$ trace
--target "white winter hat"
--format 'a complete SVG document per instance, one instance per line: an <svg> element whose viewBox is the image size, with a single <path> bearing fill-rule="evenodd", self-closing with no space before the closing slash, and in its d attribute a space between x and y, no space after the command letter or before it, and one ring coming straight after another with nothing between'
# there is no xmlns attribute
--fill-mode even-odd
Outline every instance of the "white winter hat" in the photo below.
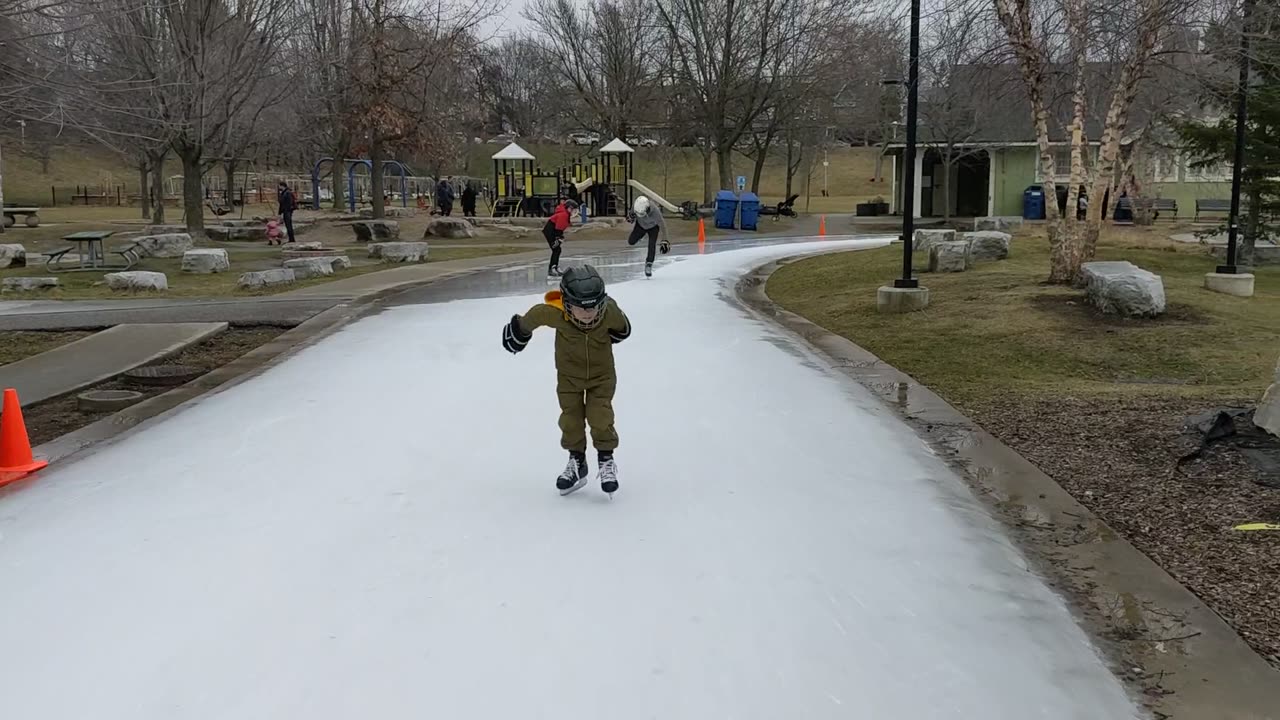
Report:
<svg viewBox="0 0 1280 720"><path fill-rule="evenodd" d="M650 205L649 199L646 196L642 195L635 199L633 205L633 209L636 215L644 215L649 211Z"/></svg>

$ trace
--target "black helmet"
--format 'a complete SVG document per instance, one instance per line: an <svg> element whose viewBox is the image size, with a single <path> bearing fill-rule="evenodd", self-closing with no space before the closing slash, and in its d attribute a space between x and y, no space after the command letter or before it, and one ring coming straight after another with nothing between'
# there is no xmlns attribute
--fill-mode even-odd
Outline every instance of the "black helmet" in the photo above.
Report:
<svg viewBox="0 0 1280 720"><path fill-rule="evenodd" d="M570 319L581 329L589 330L597 325L604 316L604 307L608 299L605 283L595 268L589 265L578 267L570 267L561 275L560 286L561 296ZM574 307L596 311L593 317L588 320L575 316L572 311Z"/></svg>

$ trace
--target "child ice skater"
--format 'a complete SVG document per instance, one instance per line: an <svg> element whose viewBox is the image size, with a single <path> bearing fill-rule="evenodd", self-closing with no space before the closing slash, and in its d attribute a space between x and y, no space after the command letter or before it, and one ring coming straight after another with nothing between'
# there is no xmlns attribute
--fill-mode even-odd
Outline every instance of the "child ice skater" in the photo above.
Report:
<svg viewBox="0 0 1280 720"><path fill-rule="evenodd" d="M617 384L612 346L628 338L632 331L628 318L606 292L604 280L592 266L569 267L561 276L559 290L548 291L544 302L533 307L524 316L514 315L503 331L503 348L514 354L524 350L538 327L551 327L556 331L555 364L557 372L557 391L561 412L559 423L562 447L570 453L569 463L555 482L562 496L584 487L588 477L586 424L590 425L591 436L597 453L600 488L611 496L619 487L614 452L619 442L614 426L613 398Z"/></svg>
<svg viewBox="0 0 1280 720"><path fill-rule="evenodd" d="M666 225L660 210L647 196L641 195L633 202L634 224L628 240L628 245L636 245L643 236L648 235L648 249L645 266L645 277L651 277L657 242L661 234L661 251L664 255L669 252L670 246L667 235Z"/></svg>
<svg viewBox="0 0 1280 720"><path fill-rule="evenodd" d="M549 264L548 277L553 278L561 275L558 264L565 232L571 224L572 213L577 209L578 203L572 200L566 200L558 205L554 210L543 228L543 234L551 250L551 256Z"/></svg>

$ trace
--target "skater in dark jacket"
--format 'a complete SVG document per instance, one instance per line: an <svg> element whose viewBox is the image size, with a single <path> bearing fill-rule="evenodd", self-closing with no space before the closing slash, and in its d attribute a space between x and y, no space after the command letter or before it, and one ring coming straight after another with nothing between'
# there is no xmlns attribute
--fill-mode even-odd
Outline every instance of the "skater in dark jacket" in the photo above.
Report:
<svg viewBox="0 0 1280 720"><path fill-rule="evenodd" d="M645 276L652 276L652 268L658 241L661 236L661 251L664 255L669 252L670 247L665 222L661 213L661 209L646 196L641 195L633 202L634 224L628 240L628 245L636 245L642 237L648 236L648 248L645 266Z"/></svg>
<svg viewBox="0 0 1280 720"><path fill-rule="evenodd" d="M561 409L559 424L562 433L561 446L571 454L567 465L555 484L563 496L584 487L588 479L586 425L590 426L591 436L597 455L601 489L610 495L619 488L614 453L619 443L614 424L613 399L617 382L612 346L628 338L632 332L629 320L614 300L607 295L604 281L592 266L568 268L562 276L559 289L547 292L544 303L535 306L522 316L514 315L503 331L503 347L513 354L523 351L538 327L552 327L555 331L555 364L557 372L557 392Z"/></svg>
<svg viewBox="0 0 1280 720"><path fill-rule="evenodd" d="M565 232L571 224L572 213L577 209L578 205L574 200L566 200L557 206L545 224L542 231L551 251L548 274L549 277L555 277L560 275L558 264Z"/></svg>

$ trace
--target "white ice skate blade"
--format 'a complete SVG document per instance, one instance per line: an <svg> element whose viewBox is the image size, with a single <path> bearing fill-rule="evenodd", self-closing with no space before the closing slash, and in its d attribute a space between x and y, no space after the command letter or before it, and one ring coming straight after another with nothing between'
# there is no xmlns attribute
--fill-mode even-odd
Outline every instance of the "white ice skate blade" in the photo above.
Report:
<svg viewBox="0 0 1280 720"><path fill-rule="evenodd" d="M572 486L566 489L560 491L561 496L566 496L586 486L588 482L589 477L582 477Z"/></svg>

